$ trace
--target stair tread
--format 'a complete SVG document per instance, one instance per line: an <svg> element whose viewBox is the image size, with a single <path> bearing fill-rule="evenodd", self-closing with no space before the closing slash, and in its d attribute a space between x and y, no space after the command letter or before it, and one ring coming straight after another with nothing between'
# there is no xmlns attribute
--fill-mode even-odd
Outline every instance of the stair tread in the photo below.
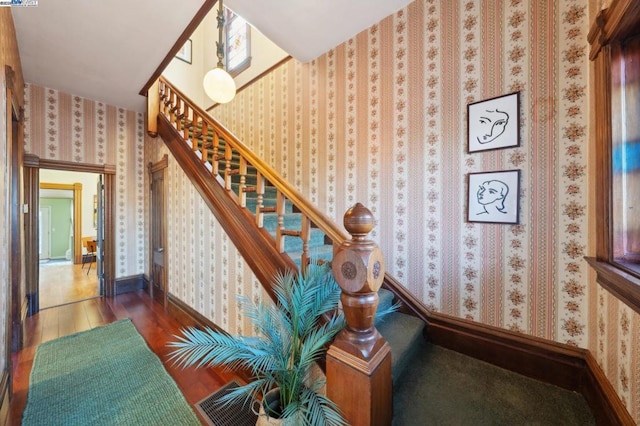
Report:
<svg viewBox="0 0 640 426"><path fill-rule="evenodd" d="M390 291L381 287L378 291L379 302L378 307L378 311L382 311L387 309L391 307L394 302L394 294Z"/></svg>
<svg viewBox="0 0 640 426"><path fill-rule="evenodd" d="M425 324L418 318L398 312L394 312L387 315L380 321L376 323L376 328L389 344L391 348L392 358L392 371L393 383L395 384L406 368L409 364L410 360L416 353L420 345L420 341L423 339L422 334Z"/></svg>

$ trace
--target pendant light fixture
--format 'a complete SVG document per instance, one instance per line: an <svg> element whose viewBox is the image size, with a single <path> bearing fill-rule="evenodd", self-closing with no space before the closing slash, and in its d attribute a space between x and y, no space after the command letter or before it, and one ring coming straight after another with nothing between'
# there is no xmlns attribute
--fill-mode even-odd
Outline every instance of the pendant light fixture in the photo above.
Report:
<svg viewBox="0 0 640 426"><path fill-rule="evenodd" d="M218 0L219 6L217 17L217 24L219 39L216 43L217 49L217 55L218 61L217 66L208 72L205 76L203 82L204 89L207 96L217 103L225 103L229 102L234 98L236 91L236 86L234 80L224 68L224 61L225 45L223 41L223 33L225 22L223 3L222 0Z"/></svg>

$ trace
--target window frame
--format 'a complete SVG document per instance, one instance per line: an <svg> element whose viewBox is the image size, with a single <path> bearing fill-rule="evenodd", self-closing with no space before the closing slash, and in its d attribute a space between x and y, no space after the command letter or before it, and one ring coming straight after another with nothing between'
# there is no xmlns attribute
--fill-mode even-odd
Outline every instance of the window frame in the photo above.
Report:
<svg viewBox="0 0 640 426"><path fill-rule="evenodd" d="M594 63L594 88L593 86L595 117L595 172L596 232L596 257L586 257L587 262L596 271L598 283L634 310L640 314L640 275L622 266L613 260L613 235L612 148L614 125L621 118L612 108L612 74L616 64L612 61L619 56L622 44L628 39L640 35L640 0L613 0L609 7L600 11L589 32L588 39L591 45L590 58Z"/></svg>
<svg viewBox="0 0 640 426"><path fill-rule="evenodd" d="M241 17L229 9L226 9L226 14L225 21L226 19L225 32L225 65L228 73L233 77L235 77L251 66L251 29L249 23L245 21L246 29L246 48L247 54L245 59L232 68L229 65L231 41L229 37L229 30L234 20L238 18L242 19Z"/></svg>

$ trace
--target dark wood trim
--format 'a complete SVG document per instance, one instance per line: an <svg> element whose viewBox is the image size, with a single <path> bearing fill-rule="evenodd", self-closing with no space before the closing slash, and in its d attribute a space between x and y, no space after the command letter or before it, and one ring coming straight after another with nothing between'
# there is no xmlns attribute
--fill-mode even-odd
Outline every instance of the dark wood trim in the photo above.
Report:
<svg viewBox="0 0 640 426"><path fill-rule="evenodd" d="M168 167L168 154L165 154L158 162L154 163L150 163L149 166L150 173L153 173L159 170L160 170L164 169Z"/></svg>
<svg viewBox="0 0 640 426"><path fill-rule="evenodd" d="M10 302L9 314L7 320L11 323L10 340L11 351L17 351L22 348L24 335L24 319L27 313L25 272L23 268L23 256L25 252L24 213L23 215L24 195L23 165L24 149L23 128L21 118L22 112L19 106L17 94L22 88L13 87L15 74L11 67L5 65L5 72L7 83L6 89L7 125L7 146L9 202L9 230L8 235L9 251L9 288L8 295Z"/></svg>
<svg viewBox="0 0 640 426"><path fill-rule="evenodd" d="M600 11L597 16L588 34L588 40L591 45L590 55L590 59L595 59L605 45L627 38L630 34L635 33L640 25L640 3L636 0L619 0L611 3L609 7Z"/></svg>
<svg viewBox="0 0 640 426"><path fill-rule="evenodd" d="M212 178L211 174L204 164L198 161L173 125L162 115L158 115L158 133L169 149L174 157L225 231L270 296L274 298L272 287L272 279L278 273L283 273L287 270L297 270L295 263L286 254L282 254L277 251L269 234L265 229L259 229L255 224L255 218L245 209L241 209L224 188Z"/></svg>
<svg viewBox="0 0 640 426"><path fill-rule="evenodd" d="M38 183L39 181L39 168L30 166L26 158L33 157L25 155L24 180L25 202L28 206L29 210L25 216L25 264L26 294L28 306L28 316L35 314L39 309L38 293L39 273L39 267L37 267L39 260L39 249L38 245L39 225L38 215L39 209ZM36 265L36 267L29 267L32 265Z"/></svg>
<svg viewBox="0 0 640 426"><path fill-rule="evenodd" d="M586 257L587 262L597 272L597 280L600 285L636 312L640 314L640 275L631 273L613 259L613 175L611 162L613 141L618 137L620 124L621 107L614 107L617 89L613 87L615 81L622 81L621 74L625 73L621 68L622 46L628 38L640 34L640 0L615 0L609 3L609 7L599 12L587 37L591 45L590 58L593 62L594 83L592 92L594 96L594 134L595 158L594 162L597 178L595 182L595 225L592 229L596 236L595 257Z"/></svg>
<svg viewBox="0 0 640 426"><path fill-rule="evenodd" d="M280 61L275 64L252 79L237 90L236 94L240 92L254 83L266 75L287 62L292 59L292 56L287 56ZM216 103L205 109L208 112L220 104Z"/></svg>
<svg viewBox="0 0 640 426"><path fill-rule="evenodd" d="M134 276L123 277L115 279L115 294L117 295L125 293L146 289L145 283L147 282L145 279L144 274L132 275Z"/></svg>
<svg viewBox="0 0 640 426"><path fill-rule="evenodd" d="M116 165L105 164L99 165L100 164L79 163L64 161L42 159L30 154L31 155L25 155L25 161L29 160L25 165L47 169L68 171L92 173L98 173L108 175L116 174Z"/></svg>
<svg viewBox="0 0 640 426"><path fill-rule="evenodd" d="M9 423L10 404L11 386L10 376L7 369L6 371L2 371L0 378L0 425L8 425Z"/></svg>
<svg viewBox="0 0 640 426"><path fill-rule="evenodd" d="M627 410L604 373L588 350L461 319L442 314L429 312L426 330L427 339L435 344L529 377L580 393L585 397L598 423L604 425L631 425L635 424Z"/></svg>
<svg viewBox="0 0 640 426"><path fill-rule="evenodd" d="M600 261L592 257L585 257L590 266L597 272L597 281L601 286L630 307L637 313L640 314L640 279L635 276L624 271L616 267L608 262Z"/></svg>
<svg viewBox="0 0 640 426"><path fill-rule="evenodd" d="M168 296L167 312L185 327L192 327L200 329L210 328L221 333L227 333L226 331L218 326L206 317L173 295L169 293ZM246 383L252 381L252 373L248 370L233 370Z"/></svg>
<svg viewBox="0 0 640 426"><path fill-rule="evenodd" d="M150 292L151 298L157 301L166 307L168 302L166 265L167 253L166 246L168 246L167 237L166 213L167 209L166 205L167 201L166 190L166 170L169 164L167 153L157 162L148 164L148 176L150 185L149 192L150 196L149 205L149 221L150 231L148 237L149 264L150 282ZM155 283L156 273L154 266L156 251L155 237L162 241L164 246L162 253L157 254L162 257L162 266L163 270L161 283ZM161 172L162 178L162 186L161 191L155 185L154 173ZM153 198L161 192L160 199L163 201L159 207ZM156 226L158 221L161 223L160 229ZM158 207L162 210L160 212L156 211Z"/></svg>
<svg viewBox="0 0 640 426"><path fill-rule="evenodd" d="M154 83L160 76L164 70L175 56L176 54L191 36L202 21L217 2L217 0L205 0L205 1L194 17L184 30L173 46L169 51L166 56L156 69L149 79L141 89L139 94L143 96L147 96L147 92Z"/></svg>
<svg viewBox="0 0 640 426"><path fill-rule="evenodd" d="M636 424L619 397L613 386L607 378L604 372L591 353L587 352L585 356L585 360L586 366L582 386L580 391L585 398L593 413L598 425L627 425L631 426Z"/></svg>
<svg viewBox="0 0 640 426"><path fill-rule="evenodd" d="M37 156L27 153L24 157L25 183L25 198L33 202L39 198L39 168L90 173L103 174L104 196L104 257L103 261L104 283L104 296L111 297L115 295L115 194L116 190L115 181L116 166L107 164L99 165L86 164L63 161L41 159ZM24 244L31 249L26 252L25 265L27 270L38 270L37 241L38 203L33 204L37 208L29 208L26 221L34 227L27 233L30 240ZM38 298L34 295L38 290L38 277L37 273L29 275L33 280L28 288L30 295L28 303L30 316L39 310L37 304Z"/></svg>
<svg viewBox="0 0 640 426"><path fill-rule="evenodd" d="M435 344L538 380L571 390L579 390L580 386L586 350L535 337L522 334L438 313L431 313L426 329L427 339Z"/></svg>

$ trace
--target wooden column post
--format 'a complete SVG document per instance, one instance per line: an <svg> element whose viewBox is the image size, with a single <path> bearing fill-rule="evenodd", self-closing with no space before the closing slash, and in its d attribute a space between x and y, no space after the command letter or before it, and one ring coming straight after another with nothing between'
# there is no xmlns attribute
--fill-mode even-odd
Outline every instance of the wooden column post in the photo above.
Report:
<svg viewBox="0 0 640 426"><path fill-rule="evenodd" d="M160 112L160 104L159 83L157 79L149 89L147 93L147 133L152 137L157 137L157 117Z"/></svg>
<svg viewBox="0 0 640 426"><path fill-rule="evenodd" d="M341 299L347 324L345 328L337 337L329 349L327 356L327 396L337 404L350 425L390 425L392 418L392 384L390 347L376 329L374 323L378 300L377 292L383 282L385 269L382 253L375 243L366 239L367 234L373 229L374 219L371 212L358 202L344 214L344 228L352 235L352 239L343 243L337 250L332 263L333 274L342 290Z"/></svg>

